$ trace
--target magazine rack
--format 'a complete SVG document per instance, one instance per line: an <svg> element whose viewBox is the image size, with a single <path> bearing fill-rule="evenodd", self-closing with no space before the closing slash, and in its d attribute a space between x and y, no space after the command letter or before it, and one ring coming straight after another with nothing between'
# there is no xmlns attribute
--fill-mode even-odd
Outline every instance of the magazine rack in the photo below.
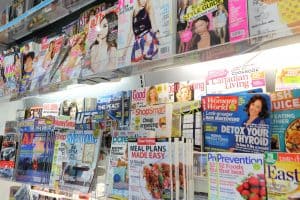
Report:
<svg viewBox="0 0 300 200"><path fill-rule="evenodd" d="M81 77L63 82L55 83L21 94L12 95L10 99L12 101L21 99L24 97L32 96L65 90L67 86L74 84L87 84L92 85L100 83L114 81L126 77L130 77L135 75L148 74L154 72L159 72L167 70L171 70L188 65L195 64L217 59L254 52L258 52L264 50L300 42L300 34L295 35L289 36L269 40L265 39L258 42L263 36L259 36L233 43L227 43L207 49L192 51L180 54L176 54L160 59L152 60L130 65L114 70L106 71L85 77ZM7 97L2 97L3 101L7 100Z"/></svg>

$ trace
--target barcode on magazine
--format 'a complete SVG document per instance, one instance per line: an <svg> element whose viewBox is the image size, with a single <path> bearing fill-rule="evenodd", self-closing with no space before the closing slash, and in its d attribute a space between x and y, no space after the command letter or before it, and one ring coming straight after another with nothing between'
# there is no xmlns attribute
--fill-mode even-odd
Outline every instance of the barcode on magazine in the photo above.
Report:
<svg viewBox="0 0 300 200"><path fill-rule="evenodd" d="M231 37L236 37L241 36L245 34L245 30L239 30L231 33Z"/></svg>
<svg viewBox="0 0 300 200"><path fill-rule="evenodd" d="M139 196L131 196L131 199L134 200L140 200Z"/></svg>
<svg viewBox="0 0 300 200"><path fill-rule="evenodd" d="M169 53L170 51L170 50L169 46L165 46L167 47L162 47L160 50L161 54Z"/></svg>

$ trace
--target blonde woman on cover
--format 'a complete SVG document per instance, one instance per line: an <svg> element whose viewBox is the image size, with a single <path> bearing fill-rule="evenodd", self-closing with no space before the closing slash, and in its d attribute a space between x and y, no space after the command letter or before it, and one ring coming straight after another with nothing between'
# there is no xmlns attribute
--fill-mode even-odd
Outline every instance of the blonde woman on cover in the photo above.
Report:
<svg viewBox="0 0 300 200"><path fill-rule="evenodd" d="M225 43L225 41L227 34L226 28L228 19L228 12L223 4L219 4L218 6L218 10L215 13L214 19L214 23L215 29L217 34L220 39L221 44L224 43Z"/></svg>
<svg viewBox="0 0 300 200"><path fill-rule="evenodd" d="M133 36L134 38L131 54L131 62L138 62L142 60L152 60L154 56L158 55L158 49L159 43L158 36L159 30L155 18L155 12L152 5L151 0L136 0L134 4L134 9L132 13L131 22L132 26L128 35L126 48L122 57L126 57L128 48L132 43Z"/></svg>
<svg viewBox="0 0 300 200"><path fill-rule="evenodd" d="M146 96L146 100L148 105L154 105L158 104L158 92L155 86L151 86L147 92Z"/></svg>

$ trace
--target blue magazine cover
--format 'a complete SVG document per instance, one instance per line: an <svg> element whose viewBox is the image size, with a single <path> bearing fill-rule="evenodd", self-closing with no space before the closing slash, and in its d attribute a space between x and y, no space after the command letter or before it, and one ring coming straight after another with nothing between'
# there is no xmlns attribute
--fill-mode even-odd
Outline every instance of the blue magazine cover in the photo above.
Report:
<svg viewBox="0 0 300 200"><path fill-rule="evenodd" d="M270 126L270 121L271 103L269 95L262 93L241 93L225 95L219 95L207 96L202 99L203 117L204 145L205 151L218 151L241 152L257 153L271 150L270 149L270 141L271 137Z"/></svg>
<svg viewBox="0 0 300 200"><path fill-rule="evenodd" d="M26 182L40 184L47 184L49 180L49 174L50 174L53 151L53 142L54 138L52 133L48 132L23 132L21 142L19 155L16 172L16 180L22 182Z"/></svg>
<svg viewBox="0 0 300 200"><path fill-rule="evenodd" d="M131 96L130 92L121 91L113 94L101 97L98 98L97 103L97 110L103 112L104 112L104 119L108 120L117 121L119 127L128 126L129 122L129 114L130 96Z"/></svg>
<svg viewBox="0 0 300 200"><path fill-rule="evenodd" d="M272 151L276 151L294 153L300 153L300 89L293 90L288 90L275 92L271 94L272 106L272 132L271 147Z"/></svg>

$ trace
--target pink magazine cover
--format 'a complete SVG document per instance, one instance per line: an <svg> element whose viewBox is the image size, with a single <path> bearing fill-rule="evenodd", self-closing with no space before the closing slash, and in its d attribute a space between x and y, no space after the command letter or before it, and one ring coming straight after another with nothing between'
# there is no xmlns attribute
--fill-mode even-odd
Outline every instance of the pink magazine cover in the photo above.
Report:
<svg viewBox="0 0 300 200"><path fill-rule="evenodd" d="M147 0L143 1L135 0L119 0L120 12L118 22L119 26L118 33L118 67L120 68L144 61L164 58L171 55L173 44L172 40L173 36L173 2L172 0Z"/></svg>
<svg viewBox="0 0 300 200"><path fill-rule="evenodd" d="M247 3L247 0L231 1L226 0L222 1L194 0L177 0L177 20L176 53L182 53L193 50L204 49L229 42L234 42L242 40L248 37Z"/></svg>

